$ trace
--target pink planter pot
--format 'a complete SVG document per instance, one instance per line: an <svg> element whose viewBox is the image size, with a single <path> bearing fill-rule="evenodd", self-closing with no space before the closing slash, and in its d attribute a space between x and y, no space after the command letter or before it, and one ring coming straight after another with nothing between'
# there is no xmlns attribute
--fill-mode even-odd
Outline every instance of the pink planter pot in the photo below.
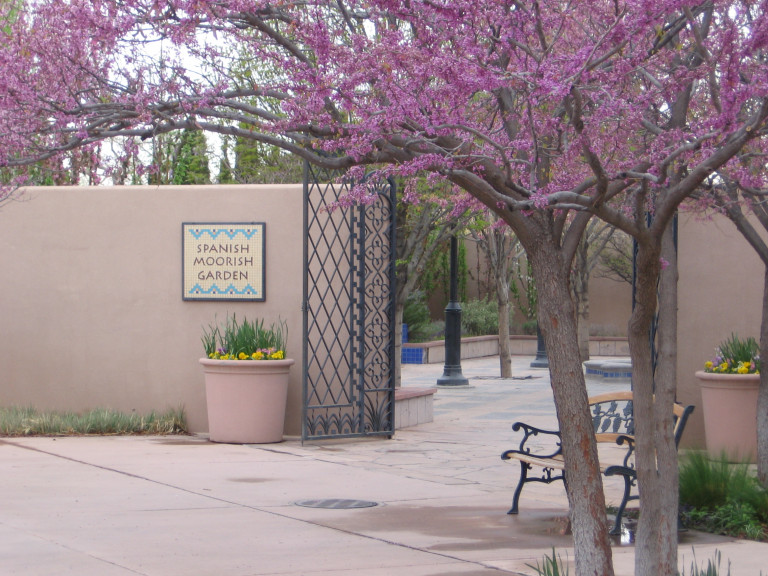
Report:
<svg viewBox="0 0 768 576"><path fill-rule="evenodd" d="M282 441L283 435L290 367L295 363L293 359L256 361L218 360L200 358L205 374L206 395L210 440L215 442L247 444L252 443L273 443Z"/></svg>
<svg viewBox="0 0 768 576"><path fill-rule="evenodd" d="M719 457L724 451L731 461L754 460L757 453L757 405L760 376L755 374L720 374L697 371L695 374L700 383L707 450L713 457Z"/></svg>

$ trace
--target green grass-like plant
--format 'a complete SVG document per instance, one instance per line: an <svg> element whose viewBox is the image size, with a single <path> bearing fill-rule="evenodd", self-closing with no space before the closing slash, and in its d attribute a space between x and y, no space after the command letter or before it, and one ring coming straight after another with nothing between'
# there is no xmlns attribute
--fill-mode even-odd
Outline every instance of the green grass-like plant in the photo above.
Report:
<svg viewBox="0 0 768 576"><path fill-rule="evenodd" d="M545 555L541 566L538 561L535 566L528 564L525 565L534 570L537 576L568 576L569 572L568 565L563 563L562 559L558 553L557 555L553 546L551 556Z"/></svg>
<svg viewBox="0 0 768 576"><path fill-rule="evenodd" d="M171 409L161 413L151 412L145 415L123 413L105 409L96 409L81 413L48 411L39 411L30 407L9 407L0 409L0 436L50 436L73 435L166 435L187 433L186 415L183 408Z"/></svg>
<svg viewBox="0 0 768 576"><path fill-rule="evenodd" d="M719 345L714 359L705 363L705 372L750 374L751 373L759 373L761 365L759 344L754 337L742 338L733 333Z"/></svg>
<svg viewBox="0 0 768 576"><path fill-rule="evenodd" d="M706 566L700 567L698 566L694 548L693 553L693 561L690 569L689 576L720 576L721 554L719 550L715 550L713 559L708 559ZM730 576L730 569L731 565L729 560L726 573L722 576ZM684 571L681 576L685 576ZM682 574L678 572L679 575Z"/></svg>
<svg viewBox="0 0 768 576"><path fill-rule="evenodd" d="M732 332L731 336L720 344L719 349L723 357L732 361L732 363L744 362L748 362L759 355L759 345L754 337L740 338Z"/></svg>
<svg viewBox="0 0 768 576"><path fill-rule="evenodd" d="M735 463L729 462L727 455L722 454L717 458L710 458L705 452L693 451L682 456L680 471L680 504L697 508L712 508L725 505L729 501L745 503L750 505L768 521L768 494L750 470L749 464L745 462Z"/></svg>
<svg viewBox="0 0 768 576"><path fill-rule="evenodd" d="M249 320L245 318L240 322L234 314L221 325L215 323L203 329L202 341L207 358L224 359L255 360L284 359L285 355L287 338L287 324L283 319L265 328L263 319L255 320Z"/></svg>

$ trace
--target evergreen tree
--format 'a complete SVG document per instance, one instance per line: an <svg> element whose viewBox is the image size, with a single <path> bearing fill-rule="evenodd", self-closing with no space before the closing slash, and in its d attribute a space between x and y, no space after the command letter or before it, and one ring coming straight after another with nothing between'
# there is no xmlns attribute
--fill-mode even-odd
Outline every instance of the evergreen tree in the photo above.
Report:
<svg viewBox="0 0 768 576"><path fill-rule="evenodd" d="M211 182L207 151L207 143L203 131L184 130L181 134L178 153L174 159L174 164L172 184L210 184Z"/></svg>

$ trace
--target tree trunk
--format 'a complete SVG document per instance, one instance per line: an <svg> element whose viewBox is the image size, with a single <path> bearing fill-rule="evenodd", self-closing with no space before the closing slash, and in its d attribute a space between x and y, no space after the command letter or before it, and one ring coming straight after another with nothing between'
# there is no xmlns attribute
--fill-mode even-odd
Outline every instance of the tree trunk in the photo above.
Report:
<svg viewBox="0 0 768 576"><path fill-rule="evenodd" d="M505 303L499 303L499 348L500 374L501 378L511 378L513 374L512 369L512 359L510 337L510 330L509 319L510 307L508 299Z"/></svg>
<svg viewBox="0 0 768 576"><path fill-rule="evenodd" d="M642 497L642 512L639 519L635 545L635 576L675 576L677 572L677 536L678 492L677 455L673 437L672 408L676 383L675 352L676 326L676 267L674 251L668 249L671 227L665 235L664 257L670 264L662 278L663 310L665 314L659 340L660 357L659 372L654 385L650 336L652 323L657 307L657 281L659 277L661 247L653 242L639 243L637 258L637 278L635 306L629 324L629 338L633 369L634 415L636 446L636 466L638 477L638 490Z"/></svg>
<svg viewBox="0 0 768 576"><path fill-rule="evenodd" d="M563 264L561 255L550 241L536 242L536 247L528 252L538 290L538 316L549 359L549 367L559 426L562 434L562 447L566 465L567 489L574 542L576 576L612 576L613 571L602 480L598 462L595 438L589 410L586 386L578 349L575 312L569 288L569 268Z"/></svg>
<svg viewBox="0 0 768 576"><path fill-rule="evenodd" d="M500 374L501 378L512 378L512 359L510 337L510 292L508 279L509 277L507 266L503 265L503 270L499 270L494 274L498 307L498 338L500 369ZM507 257L505 253L499 256L507 263Z"/></svg>
<svg viewBox="0 0 768 576"><path fill-rule="evenodd" d="M761 370L757 409L757 458L758 478L763 486L768 487L768 366ZM765 270L760 337L760 359L768 364L768 263Z"/></svg>
<svg viewBox="0 0 768 576"><path fill-rule="evenodd" d="M578 339L580 355L582 362L589 360L590 356L589 349L589 335L590 331L589 314L589 276L588 253L588 242L586 237L582 237L575 255L572 276L572 289L576 306L578 330Z"/></svg>

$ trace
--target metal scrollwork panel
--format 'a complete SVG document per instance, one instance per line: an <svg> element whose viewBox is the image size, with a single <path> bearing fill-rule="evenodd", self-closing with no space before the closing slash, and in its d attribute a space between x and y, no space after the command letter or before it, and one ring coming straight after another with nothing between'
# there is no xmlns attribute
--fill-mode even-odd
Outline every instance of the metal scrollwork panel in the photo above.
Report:
<svg viewBox="0 0 768 576"><path fill-rule="evenodd" d="M342 207L336 203L348 192L347 184L338 184L337 174L307 166L305 181L305 244L304 363L302 439L312 439L347 436L390 435L394 432L394 346L393 329L394 307L393 299L394 265L394 184L386 182L378 189L377 200L371 204Z"/></svg>
<svg viewBox="0 0 768 576"><path fill-rule="evenodd" d="M634 429L633 408L631 400L598 403L592 406L592 413L593 425L596 433L608 433L634 435Z"/></svg>

